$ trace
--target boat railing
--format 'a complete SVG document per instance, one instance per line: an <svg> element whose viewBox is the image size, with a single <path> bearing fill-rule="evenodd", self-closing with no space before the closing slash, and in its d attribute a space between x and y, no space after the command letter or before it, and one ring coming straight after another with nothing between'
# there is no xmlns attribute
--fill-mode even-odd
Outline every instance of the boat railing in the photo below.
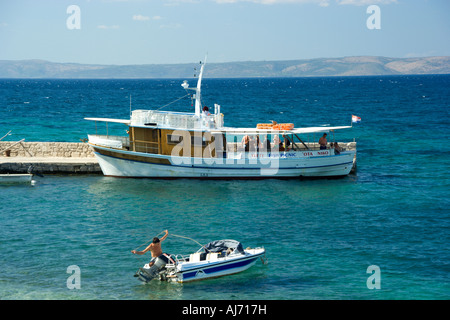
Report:
<svg viewBox="0 0 450 320"><path fill-rule="evenodd" d="M180 254L176 254L178 255L173 255L174 259L176 263L177 264L181 262L188 262L189 260L189 256L184 255Z"/></svg>
<svg viewBox="0 0 450 320"><path fill-rule="evenodd" d="M306 142L303 144L296 141L293 145L292 143L287 151L315 151L320 150L320 144L313 142L310 143ZM227 145L227 152L231 153L242 152L246 152L243 144L239 142L228 142ZM356 142L338 142L341 149L341 151L345 151L356 150ZM256 152L255 147L252 148L254 149L250 148L249 152ZM326 149L332 149L330 144L328 144ZM259 152L264 152L260 147ZM271 147L272 148L274 147L272 142ZM267 152L271 152L271 150L266 150ZM285 151L284 149L279 151Z"/></svg>
<svg viewBox="0 0 450 320"><path fill-rule="evenodd" d="M238 255L241 254L235 248L231 250L231 247L228 251L218 252L196 252L189 255L181 255L183 254L172 255L173 258L175 262L175 264L186 262L191 262L212 261L216 261L220 258L221 258Z"/></svg>
<svg viewBox="0 0 450 320"><path fill-rule="evenodd" d="M135 141L134 144L134 151L139 152L145 153L158 154L159 150L158 144L157 143L145 142L139 142Z"/></svg>
<svg viewBox="0 0 450 320"><path fill-rule="evenodd" d="M168 127L180 129L216 129L218 125L223 124L223 115L221 114L202 115L199 117L192 113L172 112L152 110L133 110L131 118L131 124L139 126L152 125L163 127Z"/></svg>
<svg viewBox="0 0 450 320"><path fill-rule="evenodd" d="M297 142L296 141L293 147L291 143L291 146L293 151L307 151L305 150L311 151L315 151L320 150L320 146L318 143L312 142L305 142L304 144ZM339 145L342 151L356 150L356 142L338 142ZM331 145L332 142L327 144L327 149L333 149Z"/></svg>
<svg viewBox="0 0 450 320"><path fill-rule="evenodd" d="M125 136L104 135L100 135L97 134L93 135L88 135L89 141L90 143L94 144L108 147L121 149L122 148L129 148L130 144L129 137Z"/></svg>

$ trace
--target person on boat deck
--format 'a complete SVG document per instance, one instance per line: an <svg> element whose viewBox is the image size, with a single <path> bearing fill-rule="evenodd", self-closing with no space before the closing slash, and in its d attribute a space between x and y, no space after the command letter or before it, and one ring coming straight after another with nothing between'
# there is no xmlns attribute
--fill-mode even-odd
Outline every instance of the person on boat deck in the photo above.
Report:
<svg viewBox="0 0 450 320"><path fill-rule="evenodd" d="M327 138L327 133L324 133L322 137L319 140L320 150L323 150L327 148L327 141L326 136Z"/></svg>
<svg viewBox="0 0 450 320"><path fill-rule="evenodd" d="M283 134L284 142L283 141L285 150L288 150L290 147L290 140L284 135Z"/></svg>
<svg viewBox="0 0 450 320"><path fill-rule="evenodd" d="M151 267L159 256L163 255L162 247L161 246L161 242L165 240L169 234L168 230L164 230L165 234L160 240L158 237L154 237L152 242L147 248L142 251L138 251L134 250L130 251L134 254L142 255L149 251L151 252L152 259L149 263L150 268Z"/></svg>
<svg viewBox="0 0 450 320"><path fill-rule="evenodd" d="M250 137L247 135L245 135L242 140L242 144L244 148L244 149L247 153L249 151L250 141Z"/></svg>
<svg viewBox="0 0 450 320"><path fill-rule="evenodd" d="M203 109L203 113L205 116L209 116L210 115L209 108L206 106L204 106Z"/></svg>
<svg viewBox="0 0 450 320"><path fill-rule="evenodd" d="M264 152L270 152L271 150L271 144L270 139L266 136L263 143L261 143L260 149L264 150Z"/></svg>
<svg viewBox="0 0 450 320"><path fill-rule="evenodd" d="M334 145L334 150L336 155L339 155L341 151L341 147L339 146L337 142L335 142ZM333 147L333 144L330 145Z"/></svg>
<svg viewBox="0 0 450 320"><path fill-rule="evenodd" d="M253 136L250 140L250 149L252 152L259 151L260 142L259 135L255 135L257 136Z"/></svg>
<svg viewBox="0 0 450 320"><path fill-rule="evenodd" d="M278 145L279 151L284 151L284 148L282 142L281 142L279 137L277 133L275 136L274 134L273 140L274 146L272 147L276 148Z"/></svg>

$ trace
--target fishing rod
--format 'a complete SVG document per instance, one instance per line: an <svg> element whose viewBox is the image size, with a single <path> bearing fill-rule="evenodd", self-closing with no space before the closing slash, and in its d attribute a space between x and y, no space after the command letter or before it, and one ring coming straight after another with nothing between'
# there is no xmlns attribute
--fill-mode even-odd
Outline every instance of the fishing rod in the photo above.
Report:
<svg viewBox="0 0 450 320"><path fill-rule="evenodd" d="M205 250L209 251L209 250L205 248L206 247L197 241L191 238L184 236L174 234L170 233L169 234L169 235L180 238L182 238L190 240L196 243L202 247L206 249ZM153 241L153 238L138 246L135 250L134 248L135 251L141 247L147 244L152 241ZM158 237L165 232L163 231L156 236Z"/></svg>
<svg viewBox="0 0 450 320"><path fill-rule="evenodd" d="M202 247L206 249L204 250L210 251L204 247L205 246L201 244L197 241L191 238L183 236L173 234L169 234L176 237L188 239L193 241Z"/></svg>

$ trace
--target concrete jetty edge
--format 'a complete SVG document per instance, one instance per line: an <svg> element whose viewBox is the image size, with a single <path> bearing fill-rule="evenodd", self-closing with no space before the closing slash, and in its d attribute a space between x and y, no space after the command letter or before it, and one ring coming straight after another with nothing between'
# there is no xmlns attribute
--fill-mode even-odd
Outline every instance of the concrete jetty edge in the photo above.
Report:
<svg viewBox="0 0 450 320"><path fill-rule="evenodd" d="M102 172L90 146L86 143L48 142L20 142L22 143L0 141L0 173L27 173L31 167L33 173L48 174L101 174Z"/></svg>

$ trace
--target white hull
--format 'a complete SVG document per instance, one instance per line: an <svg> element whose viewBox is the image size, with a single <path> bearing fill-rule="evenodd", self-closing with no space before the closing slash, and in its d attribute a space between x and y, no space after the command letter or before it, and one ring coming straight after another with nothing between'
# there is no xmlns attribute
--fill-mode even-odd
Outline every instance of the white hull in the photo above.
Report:
<svg viewBox="0 0 450 320"><path fill-rule="evenodd" d="M112 149L95 146L97 150L95 154L104 175L108 176L123 177L172 178L207 178L211 179L218 178L222 179L251 178L257 179L264 178L324 177L343 176L349 174L352 168L355 151L344 152L339 155L313 156L303 156L304 152L292 152L288 158L283 152L275 157L253 158L251 156L244 159L239 157L223 159L211 158L186 158L133 152L120 150L116 150L112 153ZM123 159L127 156L139 155L139 160ZM110 151L108 156L101 153L101 149ZM167 163L152 163L152 161L163 161Z"/></svg>
<svg viewBox="0 0 450 320"><path fill-rule="evenodd" d="M227 260L205 263L192 264L187 267L187 263L182 270L177 273L176 281L181 283L185 282L196 281L211 278L219 277L233 274L241 272L246 270L255 264L259 257L263 255L265 251L261 250L260 254L252 254L252 255L233 258Z"/></svg>
<svg viewBox="0 0 450 320"><path fill-rule="evenodd" d="M219 277L238 273L246 270L255 264L259 258L265 254L265 248L257 248L255 249L248 249L242 254L235 254L221 258L206 259L201 261L190 262L192 261L179 261L176 265L170 264L166 265L166 268L160 274L159 279L171 282L177 282L182 283L207 279ZM152 268L147 264L142 268L145 270L149 270ZM149 280L141 277L141 281L148 282Z"/></svg>
<svg viewBox="0 0 450 320"><path fill-rule="evenodd" d="M32 174L0 174L0 183L30 183L32 180Z"/></svg>

